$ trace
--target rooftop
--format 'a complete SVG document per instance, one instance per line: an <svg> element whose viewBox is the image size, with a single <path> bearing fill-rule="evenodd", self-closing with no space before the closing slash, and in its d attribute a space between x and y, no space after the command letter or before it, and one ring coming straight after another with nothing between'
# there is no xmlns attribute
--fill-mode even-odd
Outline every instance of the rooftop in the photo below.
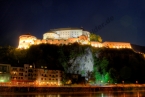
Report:
<svg viewBox="0 0 145 97"><path fill-rule="evenodd" d="M63 30L84 30L81 28L59 28L57 29L50 29L50 31L54 31Z"/></svg>

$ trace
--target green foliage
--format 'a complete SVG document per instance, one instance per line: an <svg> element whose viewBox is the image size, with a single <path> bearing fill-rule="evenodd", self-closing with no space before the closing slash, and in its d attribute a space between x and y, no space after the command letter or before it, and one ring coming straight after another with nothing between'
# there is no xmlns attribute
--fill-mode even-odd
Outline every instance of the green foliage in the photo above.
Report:
<svg viewBox="0 0 145 97"><path fill-rule="evenodd" d="M111 84L112 83L116 83L118 79L119 75L117 71L115 70L117 69L111 68L109 70L110 80L109 78Z"/></svg>
<svg viewBox="0 0 145 97"><path fill-rule="evenodd" d="M145 82L145 78L143 77L145 73L145 60L143 56L144 55L139 54L135 52L131 49L108 49L110 48L95 49L94 48L91 50L96 50L92 52L96 53L95 52L97 53L97 57L95 57L99 59L94 59L97 61L93 63L98 64L100 64L100 61L101 59L105 58L109 62L106 69L107 70L103 69L103 68L107 66L102 65L102 67L100 67L100 65L99 66L99 68L102 68L102 69L99 69L99 72L104 75L105 74L107 74L102 72L108 72L110 76L110 82L117 83L122 83L122 79L123 80L126 82L133 83L137 80L141 83Z"/></svg>
<svg viewBox="0 0 145 97"><path fill-rule="evenodd" d="M104 82L107 83L108 81L111 82L111 80L110 76L108 72L107 71L104 77Z"/></svg>
<svg viewBox="0 0 145 97"><path fill-rule="evenodd" d="M94 79L95 83L101 82L100 81L102 80L102 76L98 70L98 67L96 66L94 66L94 73L95 81Z"/></svg>
<svg viewBox="0 0 145 97"><path fill-rule="evenodd" d="M95 79L94 82L97 84L101 84L106 83L111 80L112 80L108 72L107 73L108 63L109 63L105 57L101 59L97 58L95 53L94 56L94 66L93 75Z"/></svg>
<svg viewBox="0 0 145 97"><path fill-rule="evenodd" d="M103 75L105 75L105 74L107 70L108 63L109 63L106 58L104 58L100 60L100 64L98 65L100 65L100 69L101 69Z"/></svg>
<svg viewBox="0 0 145 97"><path fill-rule="evenodd" d="M102 42L102 38L100 36L93 33L91 33L90 36L90 41L95 41Z"/></svg>

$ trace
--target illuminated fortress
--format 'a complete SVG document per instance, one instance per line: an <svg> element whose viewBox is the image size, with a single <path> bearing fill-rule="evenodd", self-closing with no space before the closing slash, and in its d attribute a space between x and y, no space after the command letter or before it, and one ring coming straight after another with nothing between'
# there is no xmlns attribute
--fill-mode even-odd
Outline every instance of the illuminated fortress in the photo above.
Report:
<svg viewBox="0 0 145 97"><path fill-rule="evenodd" d="M47 32L43 34L43 39L38 39L34 36L30 34L21 35L19 38L19 43L18 48L22 49L26 49L30 47L32 45L36 45L44 43L45 44L53 44L58 45L63 44L61 45L65 44L66 45L77 42L78 43L82 45L87 44L89 44L94 47L98 47L101 48L99 47L114 48L131 48L131 47L130 43L122 42L104 42L102 43L94 41L90 41L90 32L86 31L82 30L84 29L78 28L62 28L58 29L54 29Z"/></svg>

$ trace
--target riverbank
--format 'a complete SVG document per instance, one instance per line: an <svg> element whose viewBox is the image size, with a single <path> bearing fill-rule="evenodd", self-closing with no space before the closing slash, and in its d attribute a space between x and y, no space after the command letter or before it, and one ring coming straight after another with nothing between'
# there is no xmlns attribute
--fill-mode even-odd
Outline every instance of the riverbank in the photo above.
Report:
<svg viewBox="0 0 145 97"><path fill-rule="evenodd" d="M124 86L120 87L119 86L115 87L93 87L95 86L91 87L92 86L86 87L70 87L72 86L64 87L12 87L0 86L0 92L3 93L7 92L8 94L8 92L15 93L65 93L63 92L67 93L65 92L70 93L93 93L101 91L132 91L141 90L145 90L145 87L141 86L142 87L122 87Z"/></svg>

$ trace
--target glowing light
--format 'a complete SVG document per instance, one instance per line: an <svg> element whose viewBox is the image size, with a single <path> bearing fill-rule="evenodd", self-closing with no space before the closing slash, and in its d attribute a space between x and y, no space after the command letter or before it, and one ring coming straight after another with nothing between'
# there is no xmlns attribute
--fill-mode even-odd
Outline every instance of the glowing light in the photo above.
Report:
<svg viewBox="0 0 145 97"><path fill-rule="evenodd" d="M10 80L10 74L0 74L0 82L9 82Z"/></svg>
<svg viewBox="0 0 145 97"><path fill-rule="evenodd" d="M30 68L32 68L32 65L30 65Z"/></svg>

